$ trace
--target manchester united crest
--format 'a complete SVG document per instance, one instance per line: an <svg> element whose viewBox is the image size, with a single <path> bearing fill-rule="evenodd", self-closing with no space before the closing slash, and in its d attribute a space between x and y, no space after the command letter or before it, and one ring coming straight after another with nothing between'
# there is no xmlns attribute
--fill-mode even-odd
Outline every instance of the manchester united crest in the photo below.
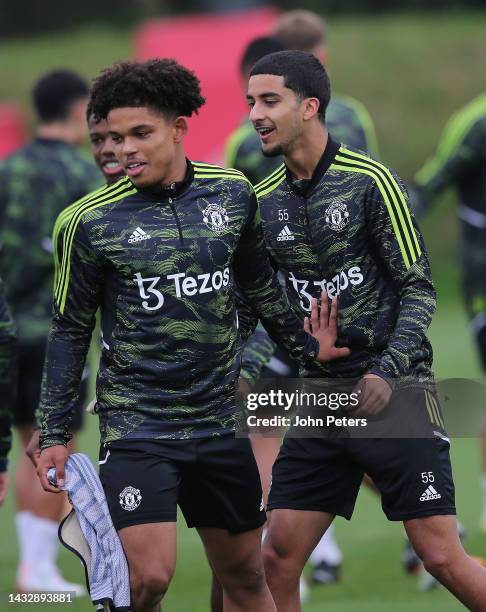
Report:
<svg viewBox="0 0 486 612"><path fill-rule="evenodd" d="M341 203L337 202L330 205L327 209L325 215L325 222L332 230L336 231L340 231L345 228L349 221L349 212L345 203Z"/></svg>
<svg viewBox="0 0 486 612"><path fill-rule="evenodd" d="M229 220L227 213L225 208L218 204L209 204L203 212L203 220L206 226L217 233L221 233L227 228Z"/></svg>
<svg viewBox="0 0 486 612"><path fill-rule="evenodd" d="M139 507L142 499L142 496L139 489L129 486L124 488L122 492L119 495L119 502L122 508L127 511L132 511Z"/></svg>

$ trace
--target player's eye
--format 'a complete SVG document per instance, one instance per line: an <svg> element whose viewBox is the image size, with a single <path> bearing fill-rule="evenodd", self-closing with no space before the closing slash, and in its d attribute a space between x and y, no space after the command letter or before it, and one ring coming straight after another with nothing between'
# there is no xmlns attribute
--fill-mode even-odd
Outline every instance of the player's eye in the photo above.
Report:
<svg viewBox="0 0 486 612"><path fill-rule="evenodd" d="M113 143L117 144L121 143L122 140L120 136L112 135L111 134L111 139Z"/></svg>

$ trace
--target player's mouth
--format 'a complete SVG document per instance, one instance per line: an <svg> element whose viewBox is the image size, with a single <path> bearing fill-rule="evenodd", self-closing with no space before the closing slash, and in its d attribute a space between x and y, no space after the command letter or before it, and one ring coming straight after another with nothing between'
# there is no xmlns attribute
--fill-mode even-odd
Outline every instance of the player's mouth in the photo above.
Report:
<svg viewBox="0 0 486 612"><path fill-rule="evenodd" d="M104 174L109 176L120 175L124 173L124 171L120 163L116 160L110 160L102 163L102 169Z"/></svg>
<svg viewBox="0 0 486 612"><path fill-rule="evenodd" d="M266 143L271 137L274 132L275 132L275 128L266 126L261 126L256 128L256 130L258 133L260 137L262 143Z"/></svg>
<svg viewBox="0 0 486 612"><path fill-rule="evenodd" d="M129 177L137 177L141 175L145 168L147 164L145 162L137 161L133 161L125 164L125 171Z"/></svg>

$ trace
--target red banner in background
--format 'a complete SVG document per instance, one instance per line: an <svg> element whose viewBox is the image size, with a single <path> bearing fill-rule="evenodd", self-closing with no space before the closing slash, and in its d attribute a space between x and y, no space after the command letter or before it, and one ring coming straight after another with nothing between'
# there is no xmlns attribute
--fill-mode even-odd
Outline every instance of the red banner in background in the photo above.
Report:
<svg viewBox="0 0 486 612"><path fill-rule="evenodd" d="M223 160L224 144L228 136L239 124L247 112L239 71L240 58L247 44L256 37L268 34L279 12L271 8L217 15L194 15L169 19L149 21L137 29L135 36L136 59L144 60L159 57L173 58L194 71L200 80L206 103L198 115L190 120L190 130L186 140L188 154L192 159L221 164Z"/></svg>
<svg viewBox="0 0 486 612"><path fill-rule="evenodd" d="M12 103L0 103L0 160L13 153L24 144L26 137L26 132L25 119L21 110Z"/></svg>

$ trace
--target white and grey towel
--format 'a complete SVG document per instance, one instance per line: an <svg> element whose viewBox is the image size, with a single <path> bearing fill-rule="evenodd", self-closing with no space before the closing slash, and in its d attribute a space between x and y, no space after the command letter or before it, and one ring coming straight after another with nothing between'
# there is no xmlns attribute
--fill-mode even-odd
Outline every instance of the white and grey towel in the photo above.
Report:
<svg viewBox="0 0 486 612"><path fill-rule="evenodd" d="M97 473L89 457L80 453L69 455L65 470L65 483L62 489L67 491L75 512L75 517L71 514L60 524L59 535L62 543L82 560L86 570L90 595L92 602L118 612L130 611L130 589L128 565L121 543L112 522L104 492ZM55 483L55 471L52 467L48 475L49 479ZM81 541L83 534L85 542Z"/></svg>

